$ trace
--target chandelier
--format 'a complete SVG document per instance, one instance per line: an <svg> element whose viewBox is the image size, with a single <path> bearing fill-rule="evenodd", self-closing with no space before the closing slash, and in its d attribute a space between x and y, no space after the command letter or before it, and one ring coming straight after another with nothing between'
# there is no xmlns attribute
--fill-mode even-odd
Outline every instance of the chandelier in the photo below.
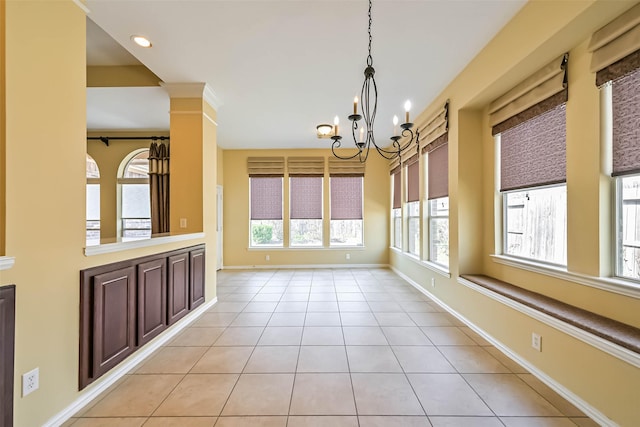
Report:
<svg viewBox="0 0 640 427"><path fill-rule="evenodd" d="M367 65L364 71L365 77L361 92L360 101L356 95L353 104L353 114L347 116L351 123L351 133L357 151L352 155L343 156L337 153L336 149L341 148L342 138L339 134L339 119L337 115L334 119L333 134L331 138L333 142L331 147L333 155L340 159L347 160L357 158L363 164L367 159L370 149L374 148L381 156L389 160L399 158L406 149L412 146L413 141L419 139L419 133L412 131L413 125L409 120L409 112L411 108L410 100L405 102L405 122L400 125L401 130L398 135L398 116L393 116L394 135L390 137L391 143L384 147L376 143L374 133L374 125L377 109L377 87L374 75L373 60L371 52L372 42L371 28L372 24L372 0L369 0L368 17L368 55L366 61ZM324 126L325 132L330 125L319 125L317 132L321 132L320 126ZM408 138L403 146L399 141L403 138ZM362 114L357 113L359 103Z"/></svg>

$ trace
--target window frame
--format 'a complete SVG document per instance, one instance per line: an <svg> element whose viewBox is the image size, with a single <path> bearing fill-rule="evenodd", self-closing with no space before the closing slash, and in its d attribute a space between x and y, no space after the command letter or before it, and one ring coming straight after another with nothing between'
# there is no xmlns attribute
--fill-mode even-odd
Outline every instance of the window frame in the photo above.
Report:
<svg viewBox="0 0 640 427"><path fill-rule="evenodd" d="M285 247L284 218L284 183L284 176L261 176L258 175L254 176L249 176L249 189L248 193L249 203L248 239L248 245L249 249L276 249ZM251 187L252 179L259 179L261 178L276 178L280 179L281 191L280 209L281 209L280 219L251 219L252 194ZM253 235L254 225L266 225L261 223L266 221L277 223L282 231L282 237L279 243L275 244L254 244Z"/></svg>
<svg viewBox="0 0 640 427"><path fill-rule="evenodd" d="M148 157L149 148L139 148L129 153L123 160L118 168L117 191L118 204L117 205L117 230L119 238L123 240L136 240L152 238L151 217L123 217L124 203L124 186L129 185L141 185L146 184L148 188L150 184L149 178L138 178L124 177L132 161L141 154L146 152ZM148 220L149 227L141 228L125 228L125 220L141 220L139 219ZM136 237L127 237L125 235L128 230L135 231L144 231L148 230L148 236ZM152 207L149 204L149 213Z"/></svg>
<svg viewBox="0 0 640 427"><path fill-rule="evenodd" d="M100 243L101 223L101 219L100 210L101 206L100 199L101 195L100 178L100 171L96 161L92 156L87 153L86 155L87 159L87 167L85 193L86 200L85 201L85 243L88 245L96 245ZM89 187L94 185L97 185L98 204L97 209L99 213L98 219L88 219L86 216L86 210L88 210L89 195ZM95 165L97 176L89 176L90 174L88 168L89 162L91 162ZM97 231L98 239L89 239L89 232L96 233ZM89 223L93 224L97 223L97 227L90 227Z"/></svg>
<svg viewBox="0 0 640 427"><path fill-rule="evenodd" d="M289 243L288 247L299 249L302 248L315 248L315 249L324 247L324 180L324 176L303 176L289 175L289 218L288 216L289 223ZM292 211L294 195L292 181L297 178L311 178L318 179L320 183L320 214L321 218L310 219L292 218ZM314 223L319 222L319 231L320 235L318 244L296 244L294 241L294 224L298 223L307 222L310 221Z"/></svg>
<svg viewBox="0 0 640 427"><path fill-rule="evenodd" d="M506 257L553 267L567 269L568 243L568 213L566 200L568 188L566 183L555 184L532 187L500 192L502 212L502 229L501 254ZM565 197L564 214L565 218L564 237L565 264L563 264L536 258L528 257L520 255L508 253L507 250L508 241L507 237L508 233L508 211L509 207L507 201L507 195L519 192L538 191L554 188L560 188L565 187Z"/></svg>
<svg viewBox="0 0 640 427"><path fill-rule="evenodd" d="M407 242L406 253L419 258L422 252L421 243L422 218L421 217L420 200L407 203L405 208L406 214L406 226ZM417 236L411 234L411 227L412 219L417 225ZM416 244L415 245L415 252L411 251L412 243L411 245L412 238ZM417 213L414 215L411 214L412 207L417 207Z"/></svg>
<svg viewBox="0 0 640 427"><path fill-rule="evenodd" d="M632 282L636 284L640 284L640 273L638 277L622 275L624 262L623 255L625 247L640 248L640 243L638 246L624 245L624 220L623 220L625 201L623 194L623 180L626 178L636 177L640 178L640 173L636 174L622 175L613 177L615 187L614 196L614 230L613 237L615 240L614 245L613 276L618 279ZM628 200L634 200L636 205L640 205L640 197Z"/></svg>
<svg viewBox="0 0 640 427"><path fill-rule="evenodd" d="M332 197L332 179L339 178L345 178L345 176L337 175L329 175L329 184L328 188L329 198L329 212L330 210L329 219L329 249L352 248L363 248L365 245L364 218L365 209L364 211L365 194L364 187L365 181L363 175L355 177L351 175L351 178L357 178L361 180L360 190L361 190L360 198L361 204L361 214L362 218L358 219L333 219L331 213L331 207L333 202ZM358 244L339 244L333 243L333 225L342 221L354 221L360 223L360 233L362 237Z"/></svg>
<svg viewBox="0 0 640 427"><path fill-rule="evenodd" d="M426 200L427 206L427 212L428 246L427 257L426 261L428 262L444 268L449 269L450 253L450 200L448 195L443 197ZM434 245L435 228L432 221L445 218L447 222L447 265L443 264L437 261L434 256L436 252L434 249L435 243ZM432 215L432 210L431 206L432 202L436 202L445 198L447 199L447 209L448 215Z"/></svg>

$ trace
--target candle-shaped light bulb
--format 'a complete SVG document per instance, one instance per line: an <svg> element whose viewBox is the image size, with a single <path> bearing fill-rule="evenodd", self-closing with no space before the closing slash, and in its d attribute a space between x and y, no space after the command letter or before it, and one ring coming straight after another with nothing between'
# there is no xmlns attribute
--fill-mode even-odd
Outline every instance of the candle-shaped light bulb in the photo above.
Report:
<svg viewBox="0 0 640 427"><path fill-rule="evenodd" d="M357 114L358 102L358 97L356 96L354 97L353 110L353 114L355 115Z"/></svg>
<svg viewBox="0 0 640 427"><path fill-rule="evenodd" d="M393 121L393 126L394 124L393 132L393 136L395 136L397 135L397 131L398 117L395 115L394 114Z"/></svg>
<svg viewBox="0 0 640 427"><path fill-rule="evenodd" d="M364 142L365 141L364 136L364 131L365 131L364 127L360 127L360 135L359 140L360 142Z"/></svg>
<svg viewBox="0 0 640 427"><path fill-rule="evenodd" d="M338 136L339 132L339 117L336 115L334 118L334 135L337 136Z"/></svg>
<svg viewBox="0 0 640 427"><path fill-rule="evenodd" d="M411 107L411 102L408 100L407 100L404 105L405 109L405 123L409 123L409 114Z"/></svg>

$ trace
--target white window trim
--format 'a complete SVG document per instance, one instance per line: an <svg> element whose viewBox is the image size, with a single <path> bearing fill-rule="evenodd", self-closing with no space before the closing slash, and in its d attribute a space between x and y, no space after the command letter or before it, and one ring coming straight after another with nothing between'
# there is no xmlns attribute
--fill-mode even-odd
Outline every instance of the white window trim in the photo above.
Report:
<svg viewBox="0 0 640 427"><path fill-rule="evenodd" d="M422 216L422 204L420 200L412 202L406 202L404 212L406 212L406 222L405 226L406 232L406 243L405 253L411 256L416 257L420 260L423 253L422 242L421 238L424 225L424 222ZM413 217L418 220L419 234L419 243L417 249L418 253L417 254L410 252L410 240L411 236L409 234L410 227L409 226L410 221ZM409 204L418 202L418 214L414 216L409 215Z"/></svg>
<svg viewBox="0 0 640 427"><path fill-rule="evenodd" d="M501 192L499 194L501 201L501 217L502 221L501 232L501 246L500 251L503 256L512 259L521 259L526 262L531 262L535 264L546 265L550 266L552 268L556 267L565 268L566 264L556 264L551 262L547 262L533 258L521 257L514 255L507 254L505 250L507 230L507 223L506 219L508 206L504 201L507 194L514 192L521 192L529 190L539 190L547 188L551 188L564 186L567 193L568 193L568 188L566 182L564 183L547 185L532 187L516 190ZM568 203L565 207L565 216L567 216L567 222L565 225L565 232L568 233ZM568 235L565 235L566 245L566 250L568 253Z"/></svg>
<svg viewBox="0 0 640 427"><path fill-rule="evenodd" d="M448 267L443 265L436 262L431 259L432 251L432 246L431 233L432 229L431 224L431 219L439 219L446 218L450 227L450 215L444 216L431 216L431 210L430 203L432 199L426 199L426 210L427 214L425 219L426 221L426 229L427 233L426 239L426 243L428 250L424 251L426 256L423 261L431 265L444 271L449 272ZM447 245L450 250L450 229L448 226L448 238ZM447 196L442 196L449 198L448 194ZM449 201L450 204L450 198Z"/></svg>

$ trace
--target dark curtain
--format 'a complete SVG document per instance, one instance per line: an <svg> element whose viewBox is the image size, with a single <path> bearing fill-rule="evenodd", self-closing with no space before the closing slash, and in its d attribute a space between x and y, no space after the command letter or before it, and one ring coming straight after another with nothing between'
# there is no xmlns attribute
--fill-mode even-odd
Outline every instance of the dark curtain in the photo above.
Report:
<svg viewBox="0 0 640 427"><path fill-rule="evenodd" d="M150 147L149 156L149 174L150 188L151 216L152 234L167 233L170 231L170 218L169 214L170 210L169 191L170 180L169 177L169 144L159 143L153 141Z"/></svg>

